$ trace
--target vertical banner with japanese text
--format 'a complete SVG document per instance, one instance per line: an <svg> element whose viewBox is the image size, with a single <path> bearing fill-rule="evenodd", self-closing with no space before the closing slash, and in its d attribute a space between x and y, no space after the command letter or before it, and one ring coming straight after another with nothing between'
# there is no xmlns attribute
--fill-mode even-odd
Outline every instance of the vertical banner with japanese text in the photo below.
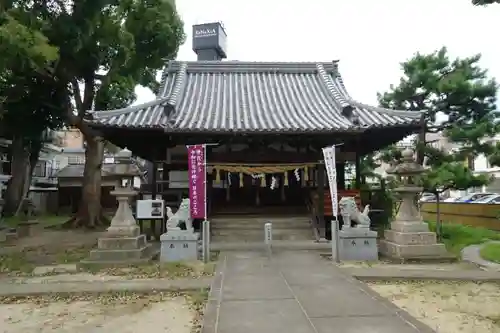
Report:
<svg viewBox="0 0 500 333"><path fill-rule="evenodd" d="M206 145L193 145L191 146L187 146L188 156L189 191L190 205L190 213L192 219L206 219Z"/></svg>
<svg viewBox="0 0 500 333"><path fill-rule="evenodd" d="M332 204L332 212L335 217L339 216L338 215L338 207L337 182L336 165L335 146L328 147L324 148L323 147L323 151L325 166L327 173L329 183L330 193Z"/></svg>

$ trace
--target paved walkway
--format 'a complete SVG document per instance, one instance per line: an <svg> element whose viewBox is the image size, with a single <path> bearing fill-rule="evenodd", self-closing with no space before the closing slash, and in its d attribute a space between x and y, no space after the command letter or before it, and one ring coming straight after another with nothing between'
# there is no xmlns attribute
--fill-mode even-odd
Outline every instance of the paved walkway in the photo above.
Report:
<svg viewBox="0 0 500 333"><path fill-rule="evenodd" d="M461 252L463 260L473 263L487 270L492 271L500 271L500 264L488 261L482 258L480 254L480 250L486 245L490 243L500 243L497 241L488 242L481 244L477 244L468 246L464 248Z"/></svg>
<svg viewBox="0 0 500 333"><path fill-rule="evenodd" d="M344 274L336 267L321 259L316 253L300 252L287 252L275 253L270 257L258 252L221 253L221 262L214 280L204 321L203 333L274 333L278 332L299 333L325 333L338 332L347 333L360 332L383 333L402 333L435 332L382 298L358 281Z"/></svg>

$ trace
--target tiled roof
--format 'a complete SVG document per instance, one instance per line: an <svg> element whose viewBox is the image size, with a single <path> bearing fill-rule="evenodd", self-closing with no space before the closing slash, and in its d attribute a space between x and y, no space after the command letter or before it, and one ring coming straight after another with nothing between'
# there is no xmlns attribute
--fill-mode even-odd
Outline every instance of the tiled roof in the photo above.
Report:
<svg viewBox="0 0 500 333"><path fill-rule="evenodd" d="M161 128L168 132L297 132L320 131L344 131L374 127L382 127L404 125L418 122L421 113L416 112L398 111L369 106L353 100L347 92L338 70L338 62L322 63L273 63L226 61L207 61L187 62L171 61L164 70L160 89L157 99L151 102L118 110L93 112L95 124L117 127Z"/></svg>
<svg viewBox="0 0 500 333"><path fill-rule="evenodd" d="M54 177L61 178L82 178L84 174L84 164L68 164L57 172ZM101 177L107 177L114 176L115 174L114 172L115 164L109 163L111 164L102 164L101 173ZM142 170L138 166L134 164L136 170L138 175L142 175Z"/></svg>

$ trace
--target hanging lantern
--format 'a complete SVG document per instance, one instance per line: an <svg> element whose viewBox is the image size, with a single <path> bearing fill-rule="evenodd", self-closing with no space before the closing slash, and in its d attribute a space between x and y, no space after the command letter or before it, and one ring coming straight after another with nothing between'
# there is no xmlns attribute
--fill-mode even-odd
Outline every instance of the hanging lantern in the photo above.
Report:
<svg viewBox="0 0 500 333"><path fill-rule="evenodd" d="M262 187L266 187L267 186L266 181L266 175L264 174L262 174L260 186Z"/></svg>
<svg viewBox="0 0 500 333"><path fill-rule="evenodd" d="M215 182L215 183L219 184L221 181L220 173L221 171L217 168L215 168L216 173Z"/></svg>
<svg viewBox="0 0 500 333"><path fill-rule="evenodd" d="M284 180L283 186L287 186L289 185L288 178L288 173L286 170L283 174Z"/></svg>

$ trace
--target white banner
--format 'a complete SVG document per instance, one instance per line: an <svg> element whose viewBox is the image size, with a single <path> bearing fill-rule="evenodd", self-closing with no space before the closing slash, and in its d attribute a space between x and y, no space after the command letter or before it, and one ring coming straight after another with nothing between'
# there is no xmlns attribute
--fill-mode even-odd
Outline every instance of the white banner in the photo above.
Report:
<svg viewBox="0 0 500 333"><path fill-rule="evenodd" d="M336 166L335 145L330 147L322 148L323 152L324 160L328 178L332 205L332 212L335 217L339 216L338 215L337 183L336 176Z"/></svg>

